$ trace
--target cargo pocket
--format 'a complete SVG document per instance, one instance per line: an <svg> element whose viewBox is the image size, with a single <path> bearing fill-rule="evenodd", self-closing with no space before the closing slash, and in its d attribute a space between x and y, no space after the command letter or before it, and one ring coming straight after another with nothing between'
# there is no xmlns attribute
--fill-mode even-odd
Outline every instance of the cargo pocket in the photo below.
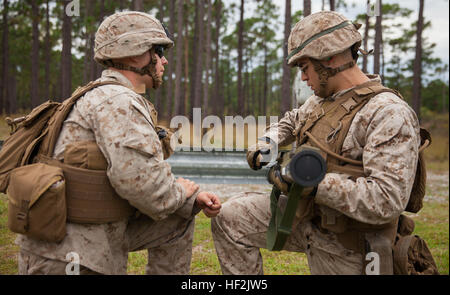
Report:
<svg viewBox="0 0 450 295"><path fill-rule="evenodd" d="M11 172L10 181L7 193L8 197L8 227L12 232L23 234L31 238L51 242L60 242L64 237L66 233L66 218L67 214L65 194L65 179L61 168L41 163L37 163L20 167L15 169Z"/></svg>

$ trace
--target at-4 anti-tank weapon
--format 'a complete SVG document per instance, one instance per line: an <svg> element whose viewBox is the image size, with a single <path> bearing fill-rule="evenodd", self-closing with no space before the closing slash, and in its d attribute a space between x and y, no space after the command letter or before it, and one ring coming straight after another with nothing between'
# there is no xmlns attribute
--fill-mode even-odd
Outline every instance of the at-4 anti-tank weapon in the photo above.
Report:
<svg viewBox="0 0 450 295"><path fill-rule="evenodd" d="M283 247L292 230L293 222L299 202L302 198L307 197L310 192L317 186L324 177L327 169L325 160L321 155L320 150L311 146L306 145L302 145L294 151L281 151L278 156L276 163L270 167L268 174L268 180L273 186L270 198L271 200L271 211L272 215L267 234L267 249L273 251L282 250Z"/></svg>

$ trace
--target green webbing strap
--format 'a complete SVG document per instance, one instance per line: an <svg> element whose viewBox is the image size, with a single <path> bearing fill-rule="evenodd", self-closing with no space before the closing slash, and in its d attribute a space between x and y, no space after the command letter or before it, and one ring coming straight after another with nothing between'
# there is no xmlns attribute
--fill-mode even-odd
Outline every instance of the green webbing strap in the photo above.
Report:
<svg viewBox="0 0 450 295"><path fill-rule="evenodd" d="M283 249L284 245L292 230L292 224L298 205L298 201L300 200L303 187L300 186L294 183L291 188L288 194L288 201L284 212L283 214L278 206L278 199L282 192L274 185L270 197L271 202L270 205L272 214L267 234L267 249L271 251L278 251Z"/></svg>
<svg viewBox="0 0 450 295"><path fill-rule="evenodd" d="M290 58L299 52L310 43L315 40L323 36L348 25L353 24L351 21L346 21L344 22L339 24L335 26L320 32L314 35L308 39L290 53L286 59L287 63L288 62Z"/></svg>

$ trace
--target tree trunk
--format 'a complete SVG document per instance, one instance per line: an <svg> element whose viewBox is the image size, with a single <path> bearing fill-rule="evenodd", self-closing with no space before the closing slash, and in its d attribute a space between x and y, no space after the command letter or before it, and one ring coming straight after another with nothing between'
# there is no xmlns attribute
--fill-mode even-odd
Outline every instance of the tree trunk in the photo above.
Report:
<svg viewBox="0 0 450 295"><path fill-rule="evenodd" d="M100 2L100 6L99 13L98 21L99 25L103 20L105 15L105 0L101 0ZM103 70L103 66L102 66L96 62L93 62L96 68L95 69L95 76L93 77L93 81L94 80L100 77ZM94 33L93 36L95 36Z"/></svg>
<svg viewBox="0 0 450 295"><path fill-rule="evenodd" d="M164 82L159 88L154 91L154 105L159 114L161 114L161 118L164 113L163 110L163 106L161 102L162 96L163 91L165 86L166 86ZM161 0L160 3L158 16L157 16L160 21L163 22L164 14L164 0Z"/></svg>
<svg viewBox="0 0 450 295"><path fill-rule="evenodd" d="M303 0L303 13L304 17L305 17L311 14L311 0Z"/></svg>
<svg viewBox="0 0 450 295"><path fill-rule="evenodd" d="M248 113L249 105L248 86L248 70L247 61L248 60L244 61L243 81L243 97L245 97L244 103L243 116L246 116ZM244 53L246 57L246 53L244 51Z"/></svg>
<svg viewBox="0 0 450 295"><path fill-rule="evenodd" d="M182 69L182 65L183 57L182 58L183 50L183 33L182 35L184 25L183 20L183 16L184 0L178 0L177 5L177 30L176 53L176 65L175 74L176 78L175 83L174 106L175 115L180 115L184 113L182 108L183 104L184 96L181 92Z"/></svg>
<svg viewBox="0 0 450 295"><path fill-rule="evenodd" d="M18 110L17 103L17 80L15 75L12 75L8 78L10 79L9 86L10 87L8 101L9 99L9 108L8 113L11 114L16 114Z"/></svg>
<svg viewBox="0 0 450 295"><path fill-rule="evenodd" d="M208 19L206 25L206 42L205 44L206 50L205 65L205 82L203 85L203 107L205 115L210 113L208 102L209 100L209 86L210 72L212 67L211 64L211 45L212 41L211 34L212 18L211 20L212 14L212 5L211 0L207 0L207 17Z"/></svg>
<svg viewBox="0 0 450 295"><path fill-rule="evenodd" d="M197 61L200 57L198 53L199 52L198 48L200 44L199 43L200 38L199 33L199 1L203 0L195 0L195 8L194 31L194 41L192 45L192 58L190 59L191 63L190 79L189 83L190 95L190 105L189 112L191 119L193 114L192 108L197 107L196 90L197 66ZM188 31L186 35L188 37Z"/></svg>
<svg viewBox="0 0 450 295"><path fill-rule="evenodd" d="M374 66L373 73L376 74L380 74L380 56L382 37L382 12L380 8L380 15L376 16L375 33L374 54ZM382 7L382 1L380 0L380 7Z"/></svg>
<svg viewBox="0 0 450 295"><path fill-rule="evenodd" d="M368 49L369 27L370 29L370 19L368 14L366 14L365 17L365 26L363 44L363 49L367 51ZM365 74L366 73L368 72L367 67L368 61L368 57L367 55L363 55L363 59L362 70ZM367 0L367 5L370 5L370 0Z"/></svg>
<svg viewBox="0 0 450 295"><path fill-rule="evenodd" d="M419 9L419 13L417 25L416 44L416 48L415 57L413 65L413 69L414 73L413 81L412 102L413 108L417 115L420 120L421 118L421 114L420 110L421 106L421 85L422 63L422 37L423 25L424 19L423 21L424 0L419 0L420 5Z"/></svg>
<svg viewBox="0 0 450 295"><path fill-rule="evenodd" d="M202 55L203 57L204 45L203 38L204 32L203 34L204 28L204 1L198 1L198 39L197 37L198 44L197 51L194 51L193 54L197 55L196 64L195 92L195 102L194 107L201 107L202 88L203 60Z"/></svg>
<svg viewBox="0 0 450 295"><path fill-rule="evenodd" d="M268 88L268 82L269 84L268 77L268 59L267 46L264 45L264 58L263 77L264 80L263 85L263 97L262 110L262 114L266 114L267 108Z"/></svg>
<svg viewBox="0 0 450 295"><path fill-rule="evenodd" d="M166 103L165 108L165 117L170 121L173 112L172 108L173 104L173 81L172 77L174 60L173 59L174 54L173 53L173 49L168 51L168 58L169 62L167 68L168 73L167 74L167 87L165 103ZM168 28L171 33L174 32L175 24L175 0L170 0L169 3L169 28Z"/></svg>
<svg viewBox="0 0 450 295"><path fill-rule="evenodd" d="M72 24L71 17L66 14L65 11L67 5L72 1L68 0L64 0L63 18L62 35L63 41L61 59L61 98L58 99L65 99L70 97L72 88L71 81L71 68L72 70L71 60L72 56L71 55L72 37L71 36L72 28Z"/></svg>
<svg viewBox="0 0 450 295"><path fill-rule="evenodd" d="M49 0L47 0L46 3L46 30L44 50L45 50L45 82L43 86L44 88L44 96L43 96L45 100L49 99L50 91L50 72L51 54L51 50L50 29L50 25L49 16L50 12L49 7Z"/></svg>
<svg viewBox="0 0 450 295"><path fill-rule="evenodd" d="M331 0L329 1L330 3L330 9L331 11L335 11L335 0Z"/></svg>
<svg viewBox="0 0 450 295"><path fill-rule="evenodd" d="M31 107L33 108L39 105L39 6L36 0L32 0L31 3L32 9L31 13L32 21L32 39L31 62L31 78L30 89Z"/></svg>
<svg viewBox="0 0 450 295"><path fill-rule="evenodd" d="M83 83L86 83L85 84L89 81L93 79L92 72L92 68L91 63L95 62L93 59L93 48L92 43L93 39L93 35L91 31L91 24L89 20L92 15L92 1L86 1L85 12L85 27L86 33L85 42L86 46L85 51L84 62Z"/></svg>
<svg viewBox="0 0 450 295"><path fill-rule="evenodd" d="M3 19L2 50L2 71L1 84L2 88L0 92L0 114L8 113L8 109L9 89L8 85L9 85L8 81L9 77L9 39L8 32L9 34L8 23L8 16L9 4L7 0L3 0Z"/></svg>
<svg viewBox="0 0 450 295"><path fill-rule="evenodd" d="M224 97L220 88L221 83L220 66L220 61L219 59L220 55L219 42L221 22L221 17L222 1L218 0L216 2L216 14L215 25L216 29L215 42L215 49L216 47L215 56L215 92L214 96L215 104L214 102L215 110L215 115L219 115L219 113L223 114L224 102Z"/></svg>
<svg viewBox="0 0 450 295"><path fill-rule="evenodd" d="M382 83L384 83L385 71L385 62L384 45L384 41L382 37L381 39L380 53L381 57L381 66L380 75Z"/></svg>
<svg viewBox="0 0 450 295"><path fill-rule="evenodd" d="M285 5L286 9L285 10L285 16L284 37L284 41L283 52L284 50L283 59L283 68L282 89L281 112L283 115L287 111L291 109L291 93L290 86L291 72L291 68L287 65L286 60L288 53L287 45L290 32L291 24L291 0L286 0Z"/></svg>
<svg viewBox="0 0 450 295"><path fill-rule="evenodd" d="M244 102L242 82L243 57L243 49L244 43L243 45L244 17L244 0L241 0L240 13L240 18L238 30L238 65L237 88L237 98L238 102L237 109L237 114L242 114L242 113L244 109Z"/></svg>
<svg viewBox="0 0 450 295"><path fill-rule="evenodd" d="M143 0L133 0L133 10L138 11L143 11Z"/></svg>
<svg viewBox="0 0 450 295"><path fill-rule="evenodd" d="M191 112L187 110L189 95L188 97L189 82L187 78L189 75L189 49L188 34L189 34L187 22L186 20L184 39L184 55L185 73L184 94L184 98L182 101L182 105L180 106L183 112L182 115L190 114Z"/></svg>

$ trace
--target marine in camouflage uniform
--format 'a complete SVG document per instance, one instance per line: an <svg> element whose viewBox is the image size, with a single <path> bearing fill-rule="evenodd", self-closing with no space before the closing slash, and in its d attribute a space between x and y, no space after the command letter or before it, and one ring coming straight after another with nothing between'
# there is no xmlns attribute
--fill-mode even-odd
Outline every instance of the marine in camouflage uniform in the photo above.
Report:
<svg viewBox="0 0 450 295"><path fill-rule="evenodd" d="M126 274L128 252L148 249L147 274L188 274L190 267L195 216L202 208L208 216L215 216L220 208L220 202L215 194L195 191L199 186L187 180L176 180L168 163L164 161L161 143L155 130L157 122L156 111L152 104L142 96L143 86L156 88L162 83L161 76L167 61L160 50L171 47L173 43L158 20L148 14L137 12L122 12L110 16L103 21L96 34L95 61L110 67L103 71L100 81L116 81L122 85L106 85L93 89L77 101L64 124L56 145L53 158L63 160L65 147L74 142L95 141L108 163L107 175L116 192L138 210L131 218L104 224L86 224L66 223L67 236L59 243L52 243L35 240L20 234L15 242L20 246L19 263L19 274L66 274L66 267L70 261L69 252L78 253L80 260L80 274ZM132 67L124 62L128 56L151 57L146 67ZM138 79L145 80L143 84L137 83Z"/></svg>
<svg viewBox="0 0 450 295"><path fill-rule="evenodd" d="M363 162L365 177L354 178L344 173L327 173L316 189L313 206L324 216L335 218L344 215L354 220L371 225L386 224L396 219L406 208L414 180L420 143L419 124L416 114L401 97L389 92L383 92L371 98L367 104L358 111L351 124L342 147L342 156ZM290 35L288 45L289 52L288 65L299 66L302 71L302 78L314 90L314 94L300 108L287 112L279 122L269 126L264 136L271 139L280 146L288 145L298 139L297 134L318 104L328 100L338 100L356 86L380 80L377 76L367 76L361 72L356 64L343 65L356 57L362 39L355 25L338 26L348 21L338 13L325 11L308 16L296 24ZM245 192L232 198L223 204L220 214L212 220L213 238L223 274L263 274L263 263L259 248L265 248L267 231L271 215L269 194ZM363 267L362 254L347 248L338 240L337 234L320 227L312 219L299 222L298 213L293 229L283 249L289 251L306 253L311 274L361 274ZM263 141L249 149L247 161L253 169L261 168L261 154L254 158L258 151L271 146ZM318 75L317 70L321 67L340 70L326 78Z"/></svg>

